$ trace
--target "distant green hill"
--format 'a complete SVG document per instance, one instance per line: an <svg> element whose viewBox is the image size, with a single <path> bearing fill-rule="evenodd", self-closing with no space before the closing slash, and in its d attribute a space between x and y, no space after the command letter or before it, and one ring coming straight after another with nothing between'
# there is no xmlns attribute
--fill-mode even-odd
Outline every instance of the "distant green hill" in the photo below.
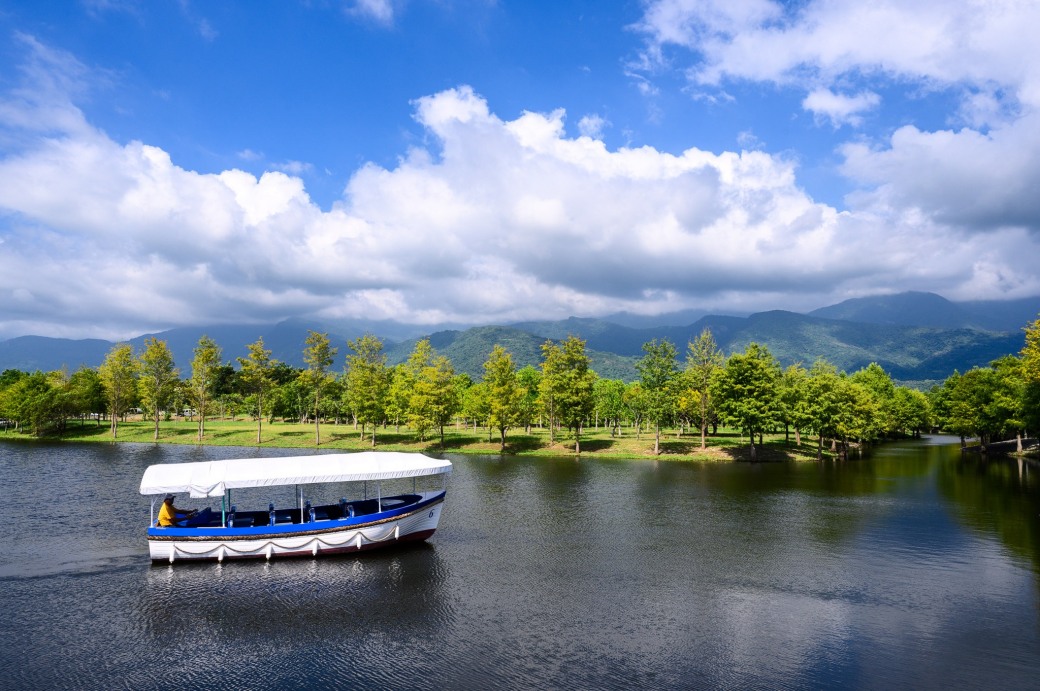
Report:
<svg viewBox="0 0 1040 691"><path fill-rule="evenodd" d="M450 358L456 370L480 379L483 375L483 364L495 343L509 349L518 368L541 361L541 346L548 338L558 342L571 334L584 339L594 369L600 376L630 381L636 378L635 362L643 355L642 345L651 340L669 339L684 359L688 343L709 327L725 354L744 350L752 341L766 345L784 366L798 361L808 366L819 357L850 373L875 361L900 381L926 382L943 379L955 370L964 371L1021 350L1025 339L1022 328L1040 313L1040 298L1002 302L953 303L931 293L907 293L851 300L806 314L772 310L744 317L710 315L680 327L670 317L636 319L627 314L626 325L603 319L580 318L434 331L428 334L434 349ZM177 328L153 335L168 342L183 376L189 376L193 349L203 333L213 338L222 348L225 362L246 356L246 346L261 337L276 359L301 368L308 329L326 332L339 352L333 370L342 371L349 340L369 331L382 339L391 365L406 360L422 331L414 325L354 320L334 324L288 320L272 325L234 325ZM11 368L29 371L99 365L113 344L100 339L74 340L29 336L0 341L0 370ZM130 340L139 353L149 334Z"/></svg>
<svg viewBox="0 0 1040 691"><path fill-rule="evenodd" d="M519 369L527 365L538 366L542 358L541 346L547 340L562 340L552 336L537 335L512 327L487 326L473 328L463 331L443 331L429 335L431 346L440 354L450 359L456 371L468 373L475 381L483 378L483 365L495 344L504 346L512 354L515 365ZM602 377L632 380L636 378L635 358L622 356L609 352L599 352L589 349L588 354L594 370ZM391 364L405 361L414 349L417 339L411 339L387 348L388 360Z"/></svg>

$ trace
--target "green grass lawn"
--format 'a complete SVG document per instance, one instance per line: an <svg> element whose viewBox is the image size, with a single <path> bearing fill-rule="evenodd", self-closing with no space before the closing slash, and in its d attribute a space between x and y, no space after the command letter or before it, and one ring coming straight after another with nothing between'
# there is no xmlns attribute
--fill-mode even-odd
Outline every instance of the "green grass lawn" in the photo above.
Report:
<svg viewBox="0 0 1040 691"><path fill-rule="evenodd" d="M708 448L701 451L699 434L695 431L678 437L676 429L662 430L660 456L653 455L654 435L644 431L638 438L632 428L624 428L620 436L614 438L606 428L584 430L581 440L581 456L603 458L716 461L749 460L747 438L731 430L720 430L718 435L708 437ZM548 430L535 428L528 435L521 429L507 431L505 453L512 455L560 457L574 455L574 439L565 432L557 433L555 443L550 445ZM315 429L313 424L264 422L260 447L315 449ZM257 425L254 421L207 420L203 445L256 447ZM488 429L458 428L453 425L446 428L443 451L470 454L497 454L501 451L496 429L488 442ZM387 427L377 430L375 449L414 452L438 452L442 449L437 432L421 443L411 429ZM765 461L815 460L816 438L803 437L802 447L785 441L783 435L765 435L764 446L758 449L758 459ZM321 427L321 449L368 450L373 449L368 431L363 442L359 430L350 425L325 423ZM63 434L45 438L81 442L113 442L108 423L71 421ZM197 423L184 420L161 422L158 443L197 444ZM154 442L154 425L151 421L132 420L118 424L117 442ZM0 439L33 439L27 434L11 432L0 433Z"/></svg>

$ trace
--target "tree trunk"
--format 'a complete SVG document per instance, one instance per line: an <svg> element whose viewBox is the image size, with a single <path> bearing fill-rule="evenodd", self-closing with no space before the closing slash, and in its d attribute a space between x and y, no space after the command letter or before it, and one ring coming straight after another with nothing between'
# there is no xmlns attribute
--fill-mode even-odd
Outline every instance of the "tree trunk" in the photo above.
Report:
<svg viewBox="0 0 1040 691"><path fill-rule="evenodd" d="M660 452L660 427L659 423L655 425L655 441L654 454L659 456Z"/></svg>

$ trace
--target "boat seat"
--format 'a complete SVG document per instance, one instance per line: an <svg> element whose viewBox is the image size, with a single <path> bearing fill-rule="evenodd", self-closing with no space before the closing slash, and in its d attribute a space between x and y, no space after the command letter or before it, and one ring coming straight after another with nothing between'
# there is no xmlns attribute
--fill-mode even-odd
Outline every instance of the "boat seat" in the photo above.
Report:
<svg viewBox="0 0 1040 691"><path fill-rule="evenodd" d="M236 516L234 519L234 527L238 528L241 527L252 527L254 524L254 518L250 516Z"/></svg>
<svg viewBox="0 0 1040 691"><path fill-rule="evenodd" d="M314 509L314 521L320 521L329 520L328 511L321 509Z"/></svg>

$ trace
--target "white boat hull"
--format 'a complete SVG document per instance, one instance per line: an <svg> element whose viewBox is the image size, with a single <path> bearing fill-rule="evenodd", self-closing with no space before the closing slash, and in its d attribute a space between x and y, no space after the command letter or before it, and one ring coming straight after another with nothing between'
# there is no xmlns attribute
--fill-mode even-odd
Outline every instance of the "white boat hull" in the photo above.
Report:
<svg viewBox="0 0 1040 691"><path fill-rule="evenodd" d="M149 550L152 561L213 560L221 561L228 559L290 557L307 557L361 551L389 546L405 541L426 540L437 528L443 506L443 500L400 516L385 519L373 514L371 522L345 527L336 526L337 521L319 521L302 525L295 532L264 535L204 537L165 536L149 534Z"/></svg>

